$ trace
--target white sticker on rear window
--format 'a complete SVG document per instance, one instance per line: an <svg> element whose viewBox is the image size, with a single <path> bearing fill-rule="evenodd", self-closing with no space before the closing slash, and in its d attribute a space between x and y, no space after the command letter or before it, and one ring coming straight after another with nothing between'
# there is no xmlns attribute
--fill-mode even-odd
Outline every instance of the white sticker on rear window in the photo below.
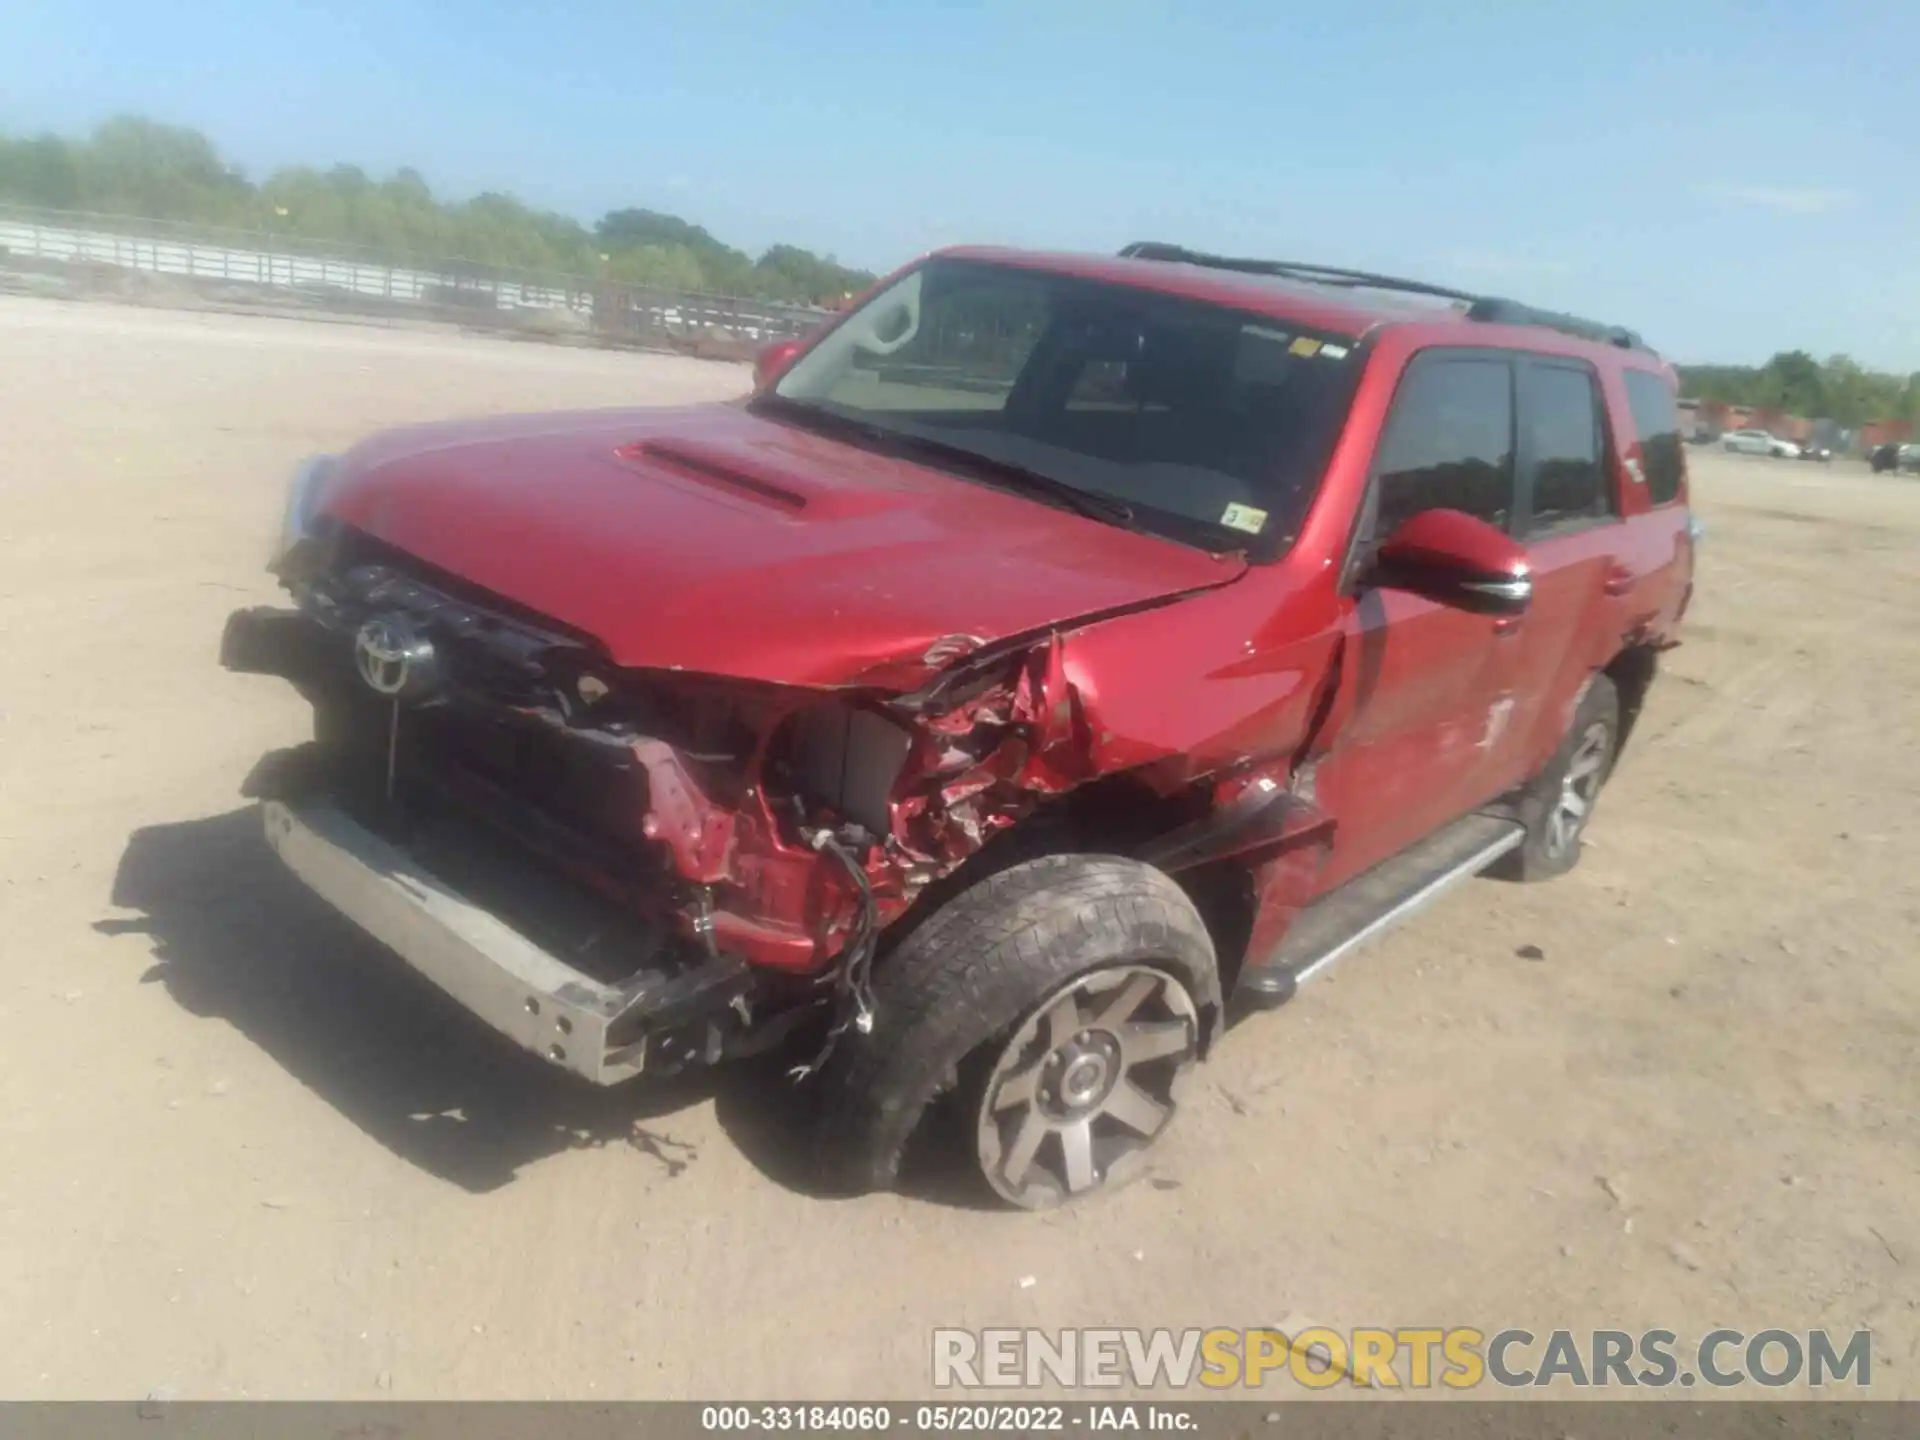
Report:
<svg viewBox="0 0 1920 1440"><path fill-rule="evenodd" d="M1350 352L1349 347L1332 344L1325 344L1321 347L1320 354L1324 357L1337 360L1345 358Z"/></svg>
<svg viewBox="0 0 1920 1440"><path fill-rule="evenodd" d="M1257 533L1264 527L1269 515L1265 510L1237 503L1230 503L1225 507L1220 524L1230 528L1249 533Z"/></svg>

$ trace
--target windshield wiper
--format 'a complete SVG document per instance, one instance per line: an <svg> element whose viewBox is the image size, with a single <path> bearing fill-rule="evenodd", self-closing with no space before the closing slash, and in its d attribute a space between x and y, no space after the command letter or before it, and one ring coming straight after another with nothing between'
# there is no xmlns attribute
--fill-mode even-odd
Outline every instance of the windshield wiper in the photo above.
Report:
<svg viewBox="0 0 1920 1440"><path fill-rule="evenodd" d="M1123 501L1095 492L1084 490L1051 475L961 446L911 432L884 432L898 439L902 449L982 472L985 479L1004 483L1008 487L1046 498L1085 516L1129 529L1138 528L1133 508Z"/></svg>
<svg viewBox="0 0 1920 1440"><path fill-rule="evenodd" d="M1039 496L1085 516L1127 529L1140 529L1132 506L1118 499L1082 489L1043 472L934 437L864 421L838 411L768 393L749 403L819 428L854 436L872 447L894 453L934 459L976 472L991 483Z"/></svg>

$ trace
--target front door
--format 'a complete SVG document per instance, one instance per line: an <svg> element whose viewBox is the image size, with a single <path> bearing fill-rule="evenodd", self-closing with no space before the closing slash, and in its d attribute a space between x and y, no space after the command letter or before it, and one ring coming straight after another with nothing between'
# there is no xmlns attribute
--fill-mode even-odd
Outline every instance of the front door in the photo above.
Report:
<svg viewBox="0 0 1920 1440"><path fill-rule="evenodd" d="M1508 531L1515 525L1515 366L1503 352L1447 348L1416 354L1402 377L1379 443L1351 572L1358 578L1347 601L1346 640L1340 685L1326 729L1328 748L1314 768L1314 797L1336 821L1333 850L1320 884L1335 886L1484 802L1497 776L1511 768L1519 744L1510 679L1519 627L1511 620L1452 608L1410 593L1365 584L1369 557L1378 542L1412 515L1434 508L1458 509Z"/></svg>

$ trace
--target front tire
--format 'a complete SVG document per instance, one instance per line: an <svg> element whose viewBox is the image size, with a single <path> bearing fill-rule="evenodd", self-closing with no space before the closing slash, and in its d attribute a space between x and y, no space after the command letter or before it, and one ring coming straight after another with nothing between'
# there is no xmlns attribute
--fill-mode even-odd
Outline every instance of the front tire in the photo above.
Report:
<svg viewBox="0 0 1920 1440"><path fill-rule="evenodd" d="M1038 1210L1119 1186L1137 1175L1176 1115L1184 1083L1207 1043L1221 1007L1217 965L1206 925L1182 889L1162 871L1118 856L1044 856L993 874L957 896L912 932L876 975L874 1030L846 1032L823 1074L818 1155L824 1181L843 1193L893 1188L903 1152L937 1098L957 1100L961 1145L982 1188L1009 1205Z"/></svg>

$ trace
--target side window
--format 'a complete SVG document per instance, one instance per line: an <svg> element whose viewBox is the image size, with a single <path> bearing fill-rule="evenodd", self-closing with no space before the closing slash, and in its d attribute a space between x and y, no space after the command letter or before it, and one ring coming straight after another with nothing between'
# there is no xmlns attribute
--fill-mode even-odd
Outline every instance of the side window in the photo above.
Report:
<svg viewBox="0 0 1920 1440"><path fill-rule="evenodd" d="M1684 463L1677 405L1672 390L1660 376L1630 368L1623 373L1632 416L1642 446L1644 475L1650 502L1656 506L1669 503L1678 497Z"/></svg>
<svg viewBox="0 0 1920 1440"><path fill-rule="evenodd" d="M1417 359L1397 391L1375 463L1377 504L1374 536L1382 539L1413 515L1435 508L1457 509L1505 529L1511 517L1513 489L1513 412L1511 367L1503 360L1485 357Z"/></svg>
<svg viewBox="0 0 1920 1440"><path fill-rule="evenodd" d="M1523 412L1529 460L1529 529L1538 532L1606 517L1613 512L1605 468L1602 424L1594 378L1585 367L1532 363L1526 367Z"/></svg>

